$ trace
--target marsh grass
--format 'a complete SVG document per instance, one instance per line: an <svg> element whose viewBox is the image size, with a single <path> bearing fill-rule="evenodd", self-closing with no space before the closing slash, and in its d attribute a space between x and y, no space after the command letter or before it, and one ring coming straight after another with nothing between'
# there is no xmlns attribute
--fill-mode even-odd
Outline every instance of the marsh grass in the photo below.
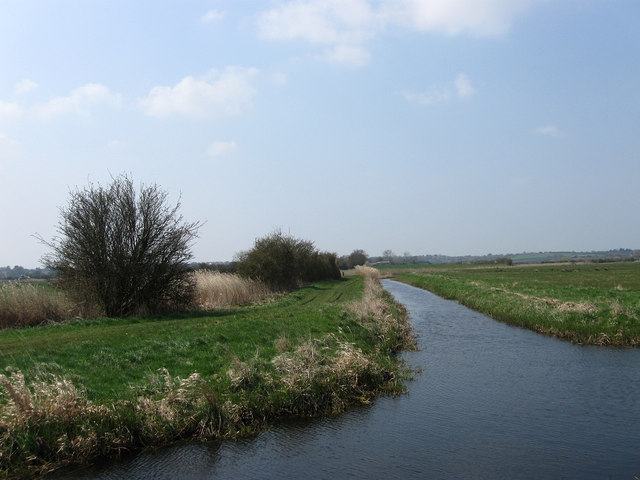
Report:
<svg viewBox="0 0 640 480"><path fill-rule="evenodd" d="M48 323L63 321L72 318L79 313L78 308L61 292L43 283L39 284L17 281L0 282L0 329L40 325Z"/></svg>
<svg viewBox="0 0 640 480"><path fill-rule="evenodd" d="M30 282L10 281L0 283L0 329L29 327L62 322L73 319L99 317L104 313L94 304L90 302L77 303L71 300L65 292L45 282L34 283ZM264 302L273 298L274 294L261 282L240 277L238 275L201 270L193 273L195 289L191 308L195 310L219 309L232 305L239 305Z"/></svg>
<svg viewBox="0 0 640 480"><path fill-rule="evenodd" d="M269 297L272 293L264 283L258 281L240 277L239 275L206 270L194 271L195 287L195 295L194 302L197 308L208 309L213 309L231 305L238 305L261 301Z"/></svg>
<svg viewBox="0 0 640 480"><path fill-rule="evenodd" d="M427 289L445 298L452 299L501 321L583 344L631 346L640 346L640 262L625 262L608 264L542 265L502 268L488 267L464 267L452 266L397 272L394 278L415 286Z"/></svg>
<svg viewBox="0 0 640 480"><path fill-rule="evenodd" d="M368 282L377 282L372 274L364 280L360 277L313 284L267 303L205 312L188 312L181 315L88 320L34 329L0 331L0 358L4 372L0 377L0 478L47 472L65 465L82 463L184 438L227 438L253 433L274 419L287 415L313 415L338 412L355 403L365 403L378 394L397 394L404 390L403 380L410 375L395 356L401 343L392 334L390 326L408 323L406 313L381 291Z"/></svg>

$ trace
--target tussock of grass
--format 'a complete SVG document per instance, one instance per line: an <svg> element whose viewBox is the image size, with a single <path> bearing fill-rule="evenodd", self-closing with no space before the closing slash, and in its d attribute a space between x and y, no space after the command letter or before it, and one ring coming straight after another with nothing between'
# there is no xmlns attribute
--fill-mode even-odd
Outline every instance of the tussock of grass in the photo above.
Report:
<svg viewBox="0 0 640 480"><path fill-rule="evenodd" d="M260 301L268 296L272 292L261 282L241 277L235 274L223 273L204 270L194 271L195 285L195 297L194 301L198 308L207 309L213 309L228 305L239 304L243 304Z"/></svg>
<svg viewBox="0 0 640 480"><path fill-rule="evenodd" d="M51 289L24 282L0 282L0 329L40 325L69 319L74 317L77 313L76 309L72 302L62 293Z"/></svg>
<svg viewBox="0 0 640 480"><path fill-rule="evenodd" d="M360 300L353 302L349 305L350 310L355 313L362 325L374 333L380 341L391 346L392 351L397 352L404 350L412 350L416 348L415 338L411 324L407 319L407 313L403 306L395 303L388 293L384 291L379 281L380 275L379 270L369 267L356 266L356 272L365 278L364 294Z"/></svg>

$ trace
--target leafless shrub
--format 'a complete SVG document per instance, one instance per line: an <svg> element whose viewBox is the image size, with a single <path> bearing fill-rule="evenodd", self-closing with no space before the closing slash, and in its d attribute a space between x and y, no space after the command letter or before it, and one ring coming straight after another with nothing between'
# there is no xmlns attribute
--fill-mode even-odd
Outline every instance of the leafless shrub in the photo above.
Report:
<svg viewBox="0 0 640 480"><path fill-rule="evenodd" d="M168 194L155 185L141 186L138 194L131 179L124 175L117 177L107 188L90 184L87 188L70 192L69 206L61 209L61 217L57 229L59 236L50 241L40 240L52 249L44 259L45 265L56 272L57 277L63 286L78 298L88 298L97 303L111 316L121 316L135 313L180 308L192 300L186 262L192 257L190 247L197 234L200 223L186 223L178 213L180 202L173 207L167 204Z"/></svg>

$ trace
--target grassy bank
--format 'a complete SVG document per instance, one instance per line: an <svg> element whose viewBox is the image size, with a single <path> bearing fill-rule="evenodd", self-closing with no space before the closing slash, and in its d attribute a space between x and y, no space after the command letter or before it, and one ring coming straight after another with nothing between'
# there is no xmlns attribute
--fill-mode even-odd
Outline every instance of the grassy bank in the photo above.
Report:
<svg viewBox="0 0 640 480"><path fill-rule="evenodd" d="M384 273L392 275L398 280L433 292L442 297L456 300L465 305L503 322L584 344L635 346L640 346L640 261L604 264L572 264L505 267L482 267L463 265L450 265L437 267L388 269Z"/></svg>
<svg viewBox="0 0 640 480"><path fill-rule="evenodd" d="M338 412L350 404L366 402L376 394L401 392L404 371L394 355L400 350L413 347L413 340L404 310L382 291L372 271L367 276L314 284L264 304L163 316L84 320L59 325L0 331L0 360L4 375L0 375L0 475L13 476L42 473L69 463L85 462L183 438L233 437L250 433L280 416Z"/></svg>

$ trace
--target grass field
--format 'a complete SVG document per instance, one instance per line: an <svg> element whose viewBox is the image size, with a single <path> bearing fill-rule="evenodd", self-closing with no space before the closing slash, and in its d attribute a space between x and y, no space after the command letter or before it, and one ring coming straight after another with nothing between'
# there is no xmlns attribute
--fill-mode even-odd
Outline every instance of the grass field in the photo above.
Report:
<svg viewBox="0 0 640 480"><path fill-rule="evenodd" d="M414 266L386 267L380 270L400 281L429 290L445 298L452 299L501 321L584 344L640 346L640 262L620 262L616 263L535 265L506 267L463 265L443 265L423 267L418 269Z"/></svg>
<svg viewBox="0 0 640 480"><path fill-rule="evenodd" d="M394 355L400 350L414 345L405 311L393 302L373 277L354 276L343 280L313 284L264 304L162 316L84 320L55 325L0 331L0 393L0 474L13 476L26 472L42 472L68 463L83 462L99 456L109 456L186 437L206 438L243 435L282 415L302 415L341 411L348 404L366 402L377 393L401 393L404 370Z"/></svg>

